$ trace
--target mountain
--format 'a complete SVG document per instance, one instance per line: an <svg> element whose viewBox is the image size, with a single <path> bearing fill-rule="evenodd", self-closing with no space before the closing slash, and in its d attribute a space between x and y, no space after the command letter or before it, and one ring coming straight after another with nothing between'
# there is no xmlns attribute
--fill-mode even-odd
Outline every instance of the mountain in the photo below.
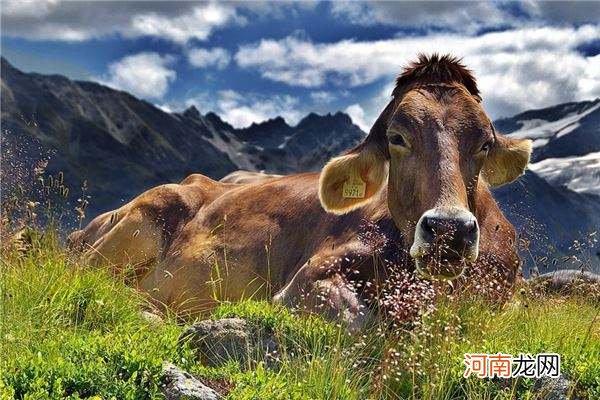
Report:
<svg viewBox="0 0 600 400"><path fill-rule="evenodd" d="M62 76L20 72L2 57L1 62L1 107L3 164L12 166L12 174L5 170L2 177L4 198L25 182L39 159L50 158L45 170L56 177L61 172L70 189L67 200L72 209L82 194L80 188L85 182L90 200L88 215L115 208L148 188L164 183L179 181L191 173L200 172L217 179L237 169L262 170L275 173L318 170L331 155L339 153L360 141L365 134L343 113L321 116L312 113L294 127L289 126L281 117L239 130L223 121L214 113L203 115L193 106L182 113L167 113L150 104L131 95L93 82L74 81Z"/></svg>
<svg viewBox="0 0 600 400"><path fill-rule="evenodd" d="M293 127L279 117L238 130L213 113L203 114L193 106L180 113L167 113L149 103L122 92L95 83L70 80L64 77L20 72L3 59L1 63L2 123L2 198L4 203L14 191L30 185L39 160L49 156L46 171L55 177L52 186L63 179L70 189L66 199L71 210L84 195L90 195L89 216L117 207L150 187L163 183L179 181L190 173L199 172L217 179L234 170L241 169L285 174L302 171L318 170L330 157L356 145L366 135L343 113L320 115L311 113ZM495 197L519 233L526 273L532 268L577 268L582 264L600 268L600 250L595 232L600 225L600 99L529 111L494 122L498 130L513 136L533 139L535 148L529 172L515 183L495 190ZM87 179L87 192L78 190Z"/></svg>
<svg viewBox="0 0 600 400"><path fill-rule="evenodd" d="M524 272L527 276L533 271L544 273L550 270L586 267L591 267L598 271L600 270L600 248L597 241L600 236L600 197L594 195L582 194L566 189L554 186L533 172L528 171L517 182L494 190L494 195L506 216L515 227L519 237L519 245L521 256L524 262Z"/></svg>
<svg viewBox="0 0 600 400"><path fill-rule="evenodd" d="M303 118L296 126L289 126L284 119L279 117L259 123L254 123L247 128L236 129L220 119L218 115L210 113L202 117L199 112L193 112L190 108L180 115L188 124L202 130L202 125L209 125L215 133L208 139L210 143L228 155L239 169L262 171L281 174L304 171L314 171L320 169L331 156L339 154L360 142L366 135L359 127L354 124L349 116L343 113L320 115L312 113Z"/></svg>
<svg viewBox="0 0 600 400"><path fill-rule="evenodd" d="M560 259L556 266L577 268L584 264L600 267L600 249L598 245L600 222L600 98L596 100L562 104L547 108L527 111L508 118L497 120L494 124L498 130L513 137L533 139L534 151L528 173L515 184L497 190L495 194L508 217L517 227L523 238L523 242L529 242L530 251L524 251L530 267L537 267L542 270L549 261L544 259L545 254ZM545 261L539 263L532 254Z"/></svg>
<svg viewBox="0 0 600 400"><path fill-rule="evenodd" d="M198 171L210 171L213 176L220 177L236 169L236 165L222 152L209 142L207 132L194 129L175 116L162 112L150 103L140 100L125 92L117 91L92 82L72 81L64 77L55 75L50 76L20 72L2 58L1 71L3 148L36 147L40 152L25 152L32 160L42 155L38 153L49 154L48 172L56 175L60 170L74 186L70 188L74 196L77 188L86 180L92 200L93 211L112 208L124 199L129 199L144 189L163 183L179 180L187 174Z"/></svg>
<svg viewBox="0 0 600 400"><path fill-rule="evenodd" d="M513 137L532 139L534 148L530 169L551 183L554 187L565 187L577 192L600 195L600 99L575 103L568 103L542 109L527 111L509 118L502 119L495 121L495 125L498 130Z"/></svg>

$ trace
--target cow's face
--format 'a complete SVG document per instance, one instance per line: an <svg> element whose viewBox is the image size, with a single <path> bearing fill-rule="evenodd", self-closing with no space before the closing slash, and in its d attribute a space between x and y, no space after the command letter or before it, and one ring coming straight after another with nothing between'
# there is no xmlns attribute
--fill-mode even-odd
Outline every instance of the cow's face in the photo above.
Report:
<svg viewBox="0 0 600 400"><path fill-rule="evenodd" d="M475 209L478 184L481 178L494 187L513 181L522 174L528 162L531 150L531 141L506 138L496 133L477 99L461 85L428 85L407 91L390 103L378 121L365 142L346 155L332 159L322 171L320 182L320 200L326 210L339 214L348 212L365 204L387 186L388 209L410 247L410 255L414 259L418 272L425 276L451 279L461 274L466 264L477 260L479 249L479 228Z"/></svg>

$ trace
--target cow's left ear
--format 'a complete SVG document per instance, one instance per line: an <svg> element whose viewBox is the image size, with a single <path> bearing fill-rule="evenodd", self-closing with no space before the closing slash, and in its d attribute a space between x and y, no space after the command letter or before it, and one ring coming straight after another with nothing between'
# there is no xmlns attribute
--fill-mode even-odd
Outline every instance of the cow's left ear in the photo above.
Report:
<svg viewBox="0 0 600 400"><path fill-rule="evenodd" d="M345 155L333 158L325 165L321 172L319 182L319 198L322 206L326 211L336 214L345 214L366 204L383 188L388 172L387 160L384 155L380 154L374 146L365 145Z"/></svg>
<svg viewBox="0 0 600 400"><path fill-rule="evenodd" d="M517 139L511 138L497 134L495 142L487 157L483 167L482 173L485 179L491 186L496 187L512 182L522 175L529 162L532 149L532 142L528 139Z"/></svg>

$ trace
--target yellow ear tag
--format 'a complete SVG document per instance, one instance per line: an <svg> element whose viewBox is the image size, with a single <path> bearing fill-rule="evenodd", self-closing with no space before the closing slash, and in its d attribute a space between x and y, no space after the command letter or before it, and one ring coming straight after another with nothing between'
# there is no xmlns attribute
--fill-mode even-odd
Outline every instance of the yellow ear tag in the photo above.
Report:
<svg viewBox="0 0 600 400"><path fill-rule="evenodd" d="M365 198L366 185L364 181L357 175L352 175L343 185L343 198Z"/></svg>

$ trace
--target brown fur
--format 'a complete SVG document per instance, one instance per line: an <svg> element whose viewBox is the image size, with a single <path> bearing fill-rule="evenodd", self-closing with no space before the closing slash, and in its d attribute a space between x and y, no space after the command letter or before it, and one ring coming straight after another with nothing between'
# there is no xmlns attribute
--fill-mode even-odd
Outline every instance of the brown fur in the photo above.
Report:
<svg viewBox="0 0 600 400"><path fill-rule="evenodd" d="M261 172L246 171L244 170L239 170L231 173L220 179L220 182L227 183L241 184L250 183L281 177L283 175L272 174L268 174Z"/></svg>
<svg viewBox="0 0 600 400"><path fill-rule="evenodd" d="M118 210L97 217L83 231L72 234L72 241L84 246L87 257L94 263L107 262L118 267L133 262L143 266L155 262L150 272L139 274L139 286L150 293L156 301L186 312L198 313L214 307L216 299L237 300L249 296L270 297L286 305L301 305L327 315L341 317L355 329L365 321L361 309L369 302L364 290L349 287L351 280L371 281L387 274L386 265L394 264L408 271L415 269L408 253L416 221L423 212L434 205L459 205L473 211L480 225L480 258L461 279L466 286L498 279L504 281L503 292L511 287L517 277L518 259L514 246L514 229L501 213L480 173L493 185L506 183L521 174L528 158L527 144L504 138L496 134L482 108L474 78L456 59L437 57L421 58L401 75L392 99L363 143L345 155L334 159L319 173L301 174L237 184L227 184L196 175L177 185L167 185L148 191ZM367 186L365 198L348 200L340 195L340 187L351 174L359 174ZM387 143L396 134L405 135L411 150ZM487 156L475 151L487 141L493 140L497 138Z"/></svg>

